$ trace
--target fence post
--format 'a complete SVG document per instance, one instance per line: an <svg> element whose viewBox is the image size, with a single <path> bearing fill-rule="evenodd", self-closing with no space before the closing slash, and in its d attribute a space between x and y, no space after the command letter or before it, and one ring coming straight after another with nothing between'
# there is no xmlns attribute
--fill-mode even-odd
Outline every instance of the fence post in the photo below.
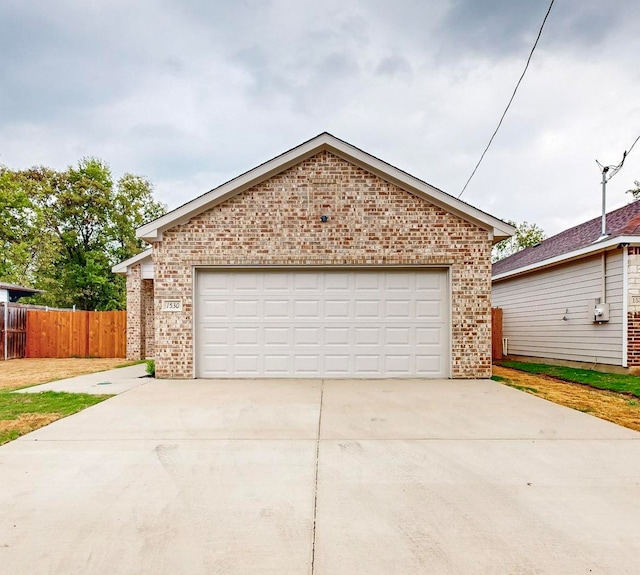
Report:
<svg viewBox="0 0 640 575"><path fill-rule="evenodd" d="M4 358L5 362L8 358L8 311L9 295L9 291L3 288L0 292L0 300L3 304L3 336Z"/></svg>
<svg viewBox="0 0 640 575"><path fill-rule="evenodd" d="M492 308L492 360L500 360L503 358L502 347L502 324L503 312L502 308Z"/></svg>

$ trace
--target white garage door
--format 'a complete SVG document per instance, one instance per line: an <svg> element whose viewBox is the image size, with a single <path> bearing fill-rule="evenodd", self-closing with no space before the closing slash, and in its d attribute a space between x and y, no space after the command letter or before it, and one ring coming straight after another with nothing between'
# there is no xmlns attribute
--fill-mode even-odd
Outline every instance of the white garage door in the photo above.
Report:
<svg viewBox="0 0 640 575"><path fill-rule="evenodd" d="M204 378L237 377L362 378L405 377L449 377L449 338L448 283L446 270L353 271L225 271L199 270L196 283L196 376Z"/></svg>

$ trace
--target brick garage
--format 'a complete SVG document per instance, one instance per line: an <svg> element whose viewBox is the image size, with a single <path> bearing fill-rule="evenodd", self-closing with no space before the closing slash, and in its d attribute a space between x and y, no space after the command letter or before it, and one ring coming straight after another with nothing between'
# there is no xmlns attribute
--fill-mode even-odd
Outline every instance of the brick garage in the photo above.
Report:
<svg viewBox="0 0 640 575"><path fill-rule="evenodd" d="M327 377L427 377L482 378L490 376L491 246L512 233L512 227L325 133L146 225L137 231L153 248L113 269L128 276L129 357L155 356L157 377L181 378L249 375L256 366L256 375ZM253 321L242 310L258 310ZM285 314L279 322L278 304ZM344 309L343 316L330 312Z"/></svg>

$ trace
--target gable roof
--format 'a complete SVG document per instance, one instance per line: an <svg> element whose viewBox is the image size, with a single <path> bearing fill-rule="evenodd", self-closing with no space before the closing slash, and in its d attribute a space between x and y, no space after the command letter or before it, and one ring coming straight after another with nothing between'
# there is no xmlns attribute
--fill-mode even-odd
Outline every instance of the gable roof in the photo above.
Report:
<svg viewBox="0 0 640 575"><path fill-rule="evenodd" d="M323 151L327 151L382 178L423 199L491 232L494 243L512 236L515 230L512 226L438 189L326 132L312 139L219 186L164 215L138 228L137 236L147 241L159 240L163 231L170 229L230 198Z"/></svg>
<svg viewBox="0 0 640 575"><path fill-rule="evenodd" d="M126 275L129 267L135 264L140 263L149 258L150 263L153 251L152 247L147 249L140 253L130 258L119 263L112 267L112 273Z"/></svg>
<svg viewBox="0 0 640 575"><path fill-rule="evenodd" d="M599 241L601 234L601 216L578 225L543 241L536 246L527 248L493 264L492 271L495 280L497 276L512 275L526 271L531 268L569 259L573 256L596 252L619 243L622 238L635 236L640 239L640 199L606 214L606 228L608 235Z"/></svg>

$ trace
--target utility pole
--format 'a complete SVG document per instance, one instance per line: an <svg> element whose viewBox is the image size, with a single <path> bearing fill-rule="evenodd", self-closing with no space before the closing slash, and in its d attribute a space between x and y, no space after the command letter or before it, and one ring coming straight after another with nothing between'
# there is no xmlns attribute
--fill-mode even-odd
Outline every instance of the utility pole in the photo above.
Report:
<svg viewBox="0 0 640 575"><path fill-rule="evenodd" d="M629 152L625 151L621 161L618 165L611 165L607 166L602 164L596 160L596 162L600 169L602 174L602 205L601 228L601 234L597 241L606 238L608 235L606 229L606 185L608 181L620 171Z"/></svg>

